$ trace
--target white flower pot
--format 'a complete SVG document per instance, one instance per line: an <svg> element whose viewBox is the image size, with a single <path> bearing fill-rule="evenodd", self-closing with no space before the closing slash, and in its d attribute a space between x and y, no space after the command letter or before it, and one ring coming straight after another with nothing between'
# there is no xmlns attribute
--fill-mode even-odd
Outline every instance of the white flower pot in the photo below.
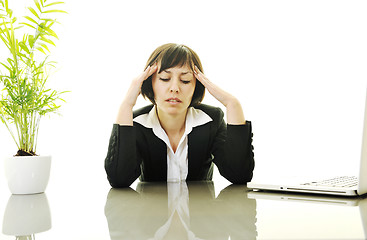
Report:
<svg viewBox="0 0 367 240"><path fill-rule="evenodd" d="M5 175L8 181L8 185L10 190L12 194L30 194L43 193L47 186L49 180L51 164L51 156L19 156L15 157L5 158Z"/></svg>

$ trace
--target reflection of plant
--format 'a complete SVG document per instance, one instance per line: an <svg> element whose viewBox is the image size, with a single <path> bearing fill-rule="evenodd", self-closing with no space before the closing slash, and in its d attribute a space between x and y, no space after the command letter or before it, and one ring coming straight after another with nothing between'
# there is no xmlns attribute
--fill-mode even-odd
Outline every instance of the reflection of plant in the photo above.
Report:
<svg viewBox="0 0 367 240"><path fill-rule="evenodd" d="M16 236L16 240L35 240L35 236L33 233L32 235L24 236Z"/></svg>
<svg viewBox="0 0 367 240"><path fill-rule="evenodd" d="M13 12L8 6L8 0L0 0L0 37L5 46L9 50L10 56L4 60L0 61L1 66L5 73L0 71L0 83L4 86L0 100L0 118L9 131L19 150L17 155L35 155L40 118L49 113L56 112L61 105L57 105L58 100L62 100L59 96L64 92L60 92L46 88L45 84L49 76L49 70L55 66L55 62L48 61L49 46L55 46L54 39L58 39L58 37L52 28L57 21L50 16L56 13L66 13L65 11L54 9L56 5L63 4L63 2L55 2L48 0L34 0L34 7L28 7L29 12L29 16L24 16L26 21L17 24L17 19L13 16ZM31 30L34 34L23 33L21 38L17 38L16 34L20 29ZM10 124L12 124L16 130L16 136L13 129L11 129Z"/></svg>

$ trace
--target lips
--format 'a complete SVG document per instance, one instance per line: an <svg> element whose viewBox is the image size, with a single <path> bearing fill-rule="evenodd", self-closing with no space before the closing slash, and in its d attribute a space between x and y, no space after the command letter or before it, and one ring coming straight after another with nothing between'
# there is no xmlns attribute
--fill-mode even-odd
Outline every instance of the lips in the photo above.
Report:
<svg viewBox="0 0 367 240"><path fill-rule="evenodd" d="M182 101L178 98L170 98L165 100L168 102L173 103L181 103Z"/></svg>

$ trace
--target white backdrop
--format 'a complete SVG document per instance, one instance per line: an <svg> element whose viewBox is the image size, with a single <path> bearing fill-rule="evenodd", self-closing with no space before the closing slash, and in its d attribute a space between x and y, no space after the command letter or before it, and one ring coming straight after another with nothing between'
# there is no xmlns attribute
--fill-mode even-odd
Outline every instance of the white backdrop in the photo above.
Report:
<svg viewBox="0 0 367 240"><path fill-rule="evenodd" d="M148 57L157 46L168 42L183 43L194 49L200 55L207 77L240 99L247 119L253 123L256 168L255 177L271 174L322 174L343 171L355 173L359 162L363 108L367 77L367 1L333 0L246 1L242 0L216 1L202 0L177 1L149 0L128 1L113 0L73 0L66 3L65 9L70 13L61 17L57 32L60 38L52 56L59 64L58 70L50 80L49 86L61 90L71 90L64 97L67 102L61 109L62 116L56 115L43 119L40 131L38 153L54 155L51 182L65 181L65 177L78 184L72 176L78 177L80 185L87 186L89 181L108 187L103 167L110 133L119 105L132 79L142 71ZM5 128L0 125L0 158L16 153L16 148ZM33 0L9 0L16 15L23 14L26 5L32 4ZM220 106L207 92L204 103ZM223 186L229 183L216 174L216 184ZM0 48L1 60L7 54L5 48ZM148 103L139 99L138 107ZM3 177L1 187L5 185Z"/></svg>

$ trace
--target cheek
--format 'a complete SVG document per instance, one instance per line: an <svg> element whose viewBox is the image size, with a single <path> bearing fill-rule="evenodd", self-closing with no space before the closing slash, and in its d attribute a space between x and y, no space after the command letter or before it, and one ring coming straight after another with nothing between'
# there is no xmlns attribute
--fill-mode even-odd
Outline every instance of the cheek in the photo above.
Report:
<svg viewBox="0 0 367 240"><path fill-rule="evenodd" d="M152 86L153 92L155 92L156 86L156 80L153 76L152 79Z"/></svg>
<svg viewBox="0 0 367 240"><path fill-rule="evenodd" d="M158 90L156 89L159 89L159 85L160 81L159 82L157 76L153 76L152 79L152 87L154 92Z"/></svg>
<svg viewBox="0 0 367 240"><path fill-rule="evenodd" d="M163 87L165 86L162 86L162 82L158 80L159 79L153 77L152 80L152 87L154 95L154 100L159 99L162 94L163 90L164 91Z"/></svg>
<svg viewBox="0 0 367 240"><path fill-rule="evenodd" d="M190 84L190 88L191 98L193 95L195 90L196 84L196 78L192 84Z"/></svg>
<svg viewBox="0 0 367 240"><path fill-rule="evenodd" d="M153 76L152 81L152 88L154 96L155 101L157 98L157 85L156 87L157 83L156 78L155 80Z"/></svg>

